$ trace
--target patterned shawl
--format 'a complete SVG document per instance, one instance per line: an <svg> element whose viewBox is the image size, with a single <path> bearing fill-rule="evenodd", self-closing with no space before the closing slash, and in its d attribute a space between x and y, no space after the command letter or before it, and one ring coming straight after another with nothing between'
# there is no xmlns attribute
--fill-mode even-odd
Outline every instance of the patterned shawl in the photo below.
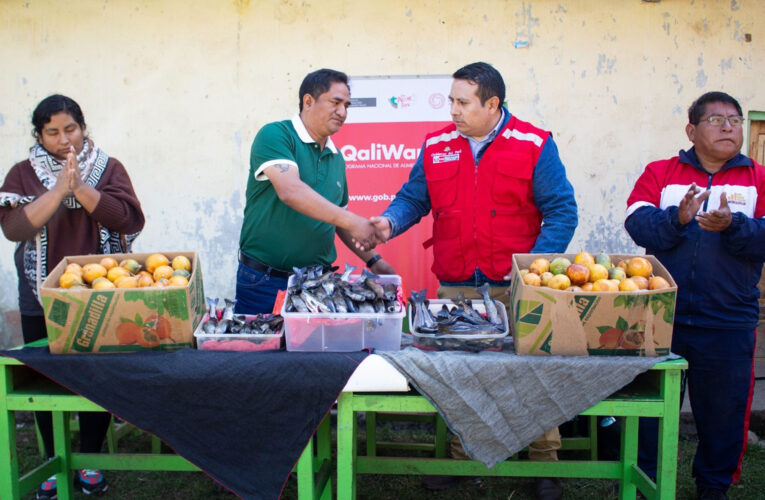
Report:
<svg viewBox="0 0 765 500"><path fill-rule="evenodd" d="M48 272L47 265L47 255L48 243L47 226L43 226L34 239L19 243L23 248L24 273L39 302L39 289ZM77 157L81 177L83 182L95 188L105 171L109 158L103 151L93 145L89 138L84 143L83 149ZM57 160L40 145L36 144L30 150L29 160L38 178L45 188L49 190L53 188L64 165ZM111 230L98 224L99 230L99 248L102 254L129 253L133 242L139 233L123 234ZM34 201L37 197L15 193L0 192L0 207L9 206L13 208ZM68 209L78 209L82 207L72 193L62 199L62 204Z"/></svg>

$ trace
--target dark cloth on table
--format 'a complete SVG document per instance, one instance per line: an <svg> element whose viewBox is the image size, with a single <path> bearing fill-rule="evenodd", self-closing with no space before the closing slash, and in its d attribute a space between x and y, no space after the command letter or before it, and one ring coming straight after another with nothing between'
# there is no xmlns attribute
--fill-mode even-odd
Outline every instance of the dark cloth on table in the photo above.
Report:
<svg viewBox="0 0 765 500"><path fill-rule="evenodd" d="M277 498L302 452L321 421L325 417L352 373L368 353L223 352L186 349L175 352L145 352L126 354L101 354L51 355L47 347L0 351L20 361L62 385L103 407L120 418L159 437L175 451L242 498Z"/></svg>
<svg viewBox="0 0 765 500"><path fill-rule="evenodd" d="M482 462L489 468L508 458L537 439L545 432L557 427L625 386L641 373L667 358L627 357L519 356L506 350L502 352L485 351L480 353L423 351L412 347L396 352L378 352L405 376L412 385L435 406L451 430L459 436L465 450L471 458Z"/></svg>

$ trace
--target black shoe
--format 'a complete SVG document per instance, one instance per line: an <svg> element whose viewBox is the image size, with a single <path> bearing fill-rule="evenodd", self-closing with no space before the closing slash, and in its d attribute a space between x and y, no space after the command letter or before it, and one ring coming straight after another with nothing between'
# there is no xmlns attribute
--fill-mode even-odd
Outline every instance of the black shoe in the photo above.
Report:
<svg viewBox="0 0 765 500"><path fill-rule="evenodd" d="M439 491L455 487L464 478L457 476L435 475L427 475L422 477L421 482L426 489L433 491Z"/></svg>
<svg viewBox="0 0 765 500"><path fill-rule="evenodd" d="M727 495L725 491L716 489L697 486L697 498L700 500L727 500Z"/></svg>
<svg viewBox="0 0 765 500"><path fill-rule="evenodd" d="M107 491L109 486L103 474L100 470L88 469L83 469L75 472L74 483L75 487L80 489L85 495L100 495Z"/></svg>
<svg viewBox="0 0 765 500"><path fill-rule="evenodd" d="M538 478L535 484L535 498L538 500L560 500L562 497L562 488L559 478Z"/></svg>

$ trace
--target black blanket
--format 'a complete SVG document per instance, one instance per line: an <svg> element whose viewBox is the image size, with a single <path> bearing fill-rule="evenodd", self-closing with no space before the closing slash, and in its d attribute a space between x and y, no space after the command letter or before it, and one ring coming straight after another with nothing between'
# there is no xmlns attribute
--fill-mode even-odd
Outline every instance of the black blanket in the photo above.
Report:
<svg viewBox="0 0 765 500"><path fill-rule="evenodd" d="M151 351L128 354L99 354L51 355L47 347L4 351L0 353L15 358L58 383L94 402L126 421L159 437L174 450L242 498L278 498L291 471L320 422L329 411L351 374L368 353L223 352L186 349L172 353Z"/></svg>

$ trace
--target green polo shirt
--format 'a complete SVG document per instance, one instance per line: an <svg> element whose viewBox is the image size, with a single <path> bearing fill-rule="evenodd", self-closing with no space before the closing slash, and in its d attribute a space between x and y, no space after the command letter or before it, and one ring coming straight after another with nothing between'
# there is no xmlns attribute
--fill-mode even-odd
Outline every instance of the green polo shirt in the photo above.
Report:
<svg viewBox="0 0 765 500"><path fill-rule="evenodd" d="M334 244L335 226L313 219L294 210L280 201L273 186L263 173L264 169L274 164L287 163L298 167L301 180L330 202L342 207L348 204L348 192L345 171L345 162L341 154L329 138L323 150L309 135L299 116L295 115L291 120L270 123L261 128L252 143L243 223L240 238L240 248L246 254L270 266L284 270L316 264L331 265L337 256Z"/></svg>

